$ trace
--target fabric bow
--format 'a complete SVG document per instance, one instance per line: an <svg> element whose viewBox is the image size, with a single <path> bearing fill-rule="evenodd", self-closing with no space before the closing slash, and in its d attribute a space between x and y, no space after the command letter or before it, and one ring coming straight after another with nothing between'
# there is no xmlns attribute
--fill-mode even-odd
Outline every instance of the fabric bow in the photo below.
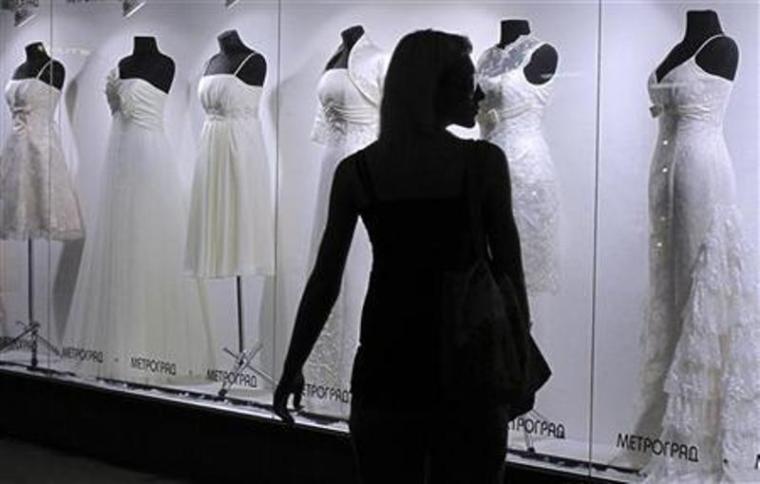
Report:
<svg viewBox="0 0 760 484"><path fill-rule="evenodd" d="M657 104L650 106L649 110L652 117L656 118L663 114L665 110L665 109L664 105L660 104Z"/></svg>
<svg viewBox="0 0 760 484"><path fill-rule="evenodd" d="M19 106L11 108L13 127L14 131L20 131L25 130L28 126L29 122L29 118L31 114L31 109L27 106Z"/></svg>

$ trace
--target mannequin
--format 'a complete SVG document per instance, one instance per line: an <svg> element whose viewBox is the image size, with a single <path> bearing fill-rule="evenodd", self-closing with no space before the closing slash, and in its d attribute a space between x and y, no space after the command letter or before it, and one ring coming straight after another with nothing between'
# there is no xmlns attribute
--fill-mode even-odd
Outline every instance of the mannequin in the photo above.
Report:
<svg viewBox="0 0 760 484"><path fill-rule="evenodd" d="M733 81L738 67L739 53L738 47L734 40L726 36L715 37L705 44L710 38L724 33L723 32L717 13L711 10L693 11L687 11L686 28L683 40L672 49L661 64L657 67L656 74L659 83L669 72L689 59L704 45L695 58L697 65L706 72Z"/></svg>
<svg viewBox="0 0 760 484"><path fill-rule="evenodd" d="M558 63L558 53L556 49L549 44L544 44L533 53L529 62L524 69L524 73L527 80L531 83L537 85L543 84L551 80L556 72ZM501 36L500 41L497 46L503 49L517 40L521 36L531 34L530 23L526 20L509 19L501 21Z"/></svg>
<svg viewBox="0 0 760 484"><path fill-rule="evenodd" d="M350 27L342 32L341 31L342 43L338 50L328 62L325 70L347 68L350 54L352 48L364 33L364 28L360 25Z"/></svg>
<svg viewBox="0 0 760 484"><path fill-rule="evenodd" d="M174 76L175 70L175 65L173 60L159 51L155 37L148 37L136 36L134 39L134 49L132 55L126 57L120 60L119 65L119 77L123 79L138 78L145 80L157 88L167 93L169 92Z"/></svg>
<svg viewBox="0 0 760 484"><path fill-rule="evenodd" d="M267 67L265 58L243 43L236 30L229 30L222 33L217 37L220 48L220 52L214 55L208 62L204 75L223 74L232 74L237 72L236 76L247 84L255 86L263 86L266 77ZM251 54L255 54L250 59L246 60Z"/></svg>
<svg viewBox="0 0 760 484"><path fill-rule="evenodd" d="M60 90L64 84L65 76L65 67L58 61L54 59L52 63L48 64L51 58L46 51L42 42L35 42L25 46L26 56L26 60L15 71L12 78L18 80L30 78L36 78Z"/></svg>

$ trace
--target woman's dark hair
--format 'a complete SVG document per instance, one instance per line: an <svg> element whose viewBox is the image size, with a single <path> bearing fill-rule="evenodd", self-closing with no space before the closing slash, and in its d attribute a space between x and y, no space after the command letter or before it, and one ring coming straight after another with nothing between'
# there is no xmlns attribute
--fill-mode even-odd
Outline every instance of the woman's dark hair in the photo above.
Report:
<svg viewBox="0 0 760 484"><path fill-rule="evenodd" d="M428 29L414 32L403 37L394 50L386 75L380 112L380 142L401 142L437 129L436 94L441 81L448 71L471 53L473 47L467 37Z"/></svg>

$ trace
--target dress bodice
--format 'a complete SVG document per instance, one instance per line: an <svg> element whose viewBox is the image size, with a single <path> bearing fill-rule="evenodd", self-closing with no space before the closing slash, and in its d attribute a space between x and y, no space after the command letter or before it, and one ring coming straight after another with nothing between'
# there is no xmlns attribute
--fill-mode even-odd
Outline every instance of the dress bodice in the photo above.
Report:
<svg viewBox="0 0 760 484"><path fill-rule="evenodd" d="M552 90L552 79L539 85L529 82L525 76L524 70L534 52L546 43L534 36L530 35L521 37L505 48L494 46L486 50L479 59L476 70L479 84L485 96L481 103L478 118L482 136L487 139L497 134L506 134L540 132L542 116Z"/></svg>
<svg viewBox="0 0 760 484"><path fill-rule="evenodd" d="M43 126L50 122L60 99L60 90L36 78L28 78L8 81L5 91L5 98L11 112L14 131L18 132L27 130L36 125ZM38 130L40 135L45 135L47 129Z"/></svg>
<svg viewBox="0 0 760 484"><path fill-rule="evenodd" d="M650 109L653 116L661 119L661 127L675 129L692 128L703 129L707 128L716 129L721 127L733 84L729 80L705 71L697 64L696 57L704 46L716 37L710 37L690 58L667 73L659 82L654 71L650 76L648 82L648 89L652 105Z"/></svg>
<svg viewBox="0 0 760 484"><path fill-rule="evenodd" d="M135 78L123 79L119 77L118 69L113 69L109 74L106 85L106 95L113 116L118 116L124 121L148 129L159 130L163 128L163 116L167 93L141 78Z"/></svg>
<svg viewBox="0 0 760 484"><path fill-rule="evenodd" d="M379 114L378 107L362 93L351 78L347 69L329 69L321 76L317 89L317 96L322 109L317 112L323 117L317 121L321 131L317 134L318 141L329 143L339 143L347 141L362 144L362 141L370 142L376 138L379 124Z"/></svg>
<svg viewBox="0 0 760 484"><path fill-rule="evenodd" d="M199 98L208 120L254 119L258 117L259 104L263 87L247 84L233 74L213 74L204 76L200 81L198 89Z"/></svg>

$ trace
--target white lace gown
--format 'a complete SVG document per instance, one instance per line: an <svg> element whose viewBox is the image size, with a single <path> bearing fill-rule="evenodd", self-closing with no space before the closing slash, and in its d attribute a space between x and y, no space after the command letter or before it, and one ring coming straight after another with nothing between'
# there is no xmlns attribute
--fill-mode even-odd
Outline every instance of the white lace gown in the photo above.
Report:
<svg viewBox="0 0 760 484"><path fill-rule="evenodd" d="M651 240L650 245L650 315L643 336L644 355L642 409L636 428L637 435L698 447L698 463L678 458L654 457L644 471L651 483L760 482L760 475L740 477L754 466L756 454L760 453L760 385L757 283L750 257L744 244L732 165L721 129L733 82L702 70L695 60L696 55L670 71L658 82L653 72L648 81L653 113L659 120L659 134L651 167L649 186Z"/></svg>
<svg viewBox="0 0 760 484"><path fill-rule="evenodd" d="M514 211L521 242L523 262L527 289L531 295L542 292L554 292L558 289L560 201L558 177L542 129L542 117L553 89L553 79L537 86L526 79L524 71L534 52L546 43L531 35L521 37L503 49L497 46L487 49L477 61L477 75L479 84L485 95L477 118L482 138L501 147L507 158L510 170Z"/></svg>
<svg viewBox="0 0 760 484"><path fill-rule="evenodd" d="M309 270L313 267L327 219L330 189L335 170L342 159L370 144L377 139L379 126L379 112L377 106L369 101L357 88L349 76L348 69L337 69L325 70L316 89L320 105L312 132L312 139L323 146L311 244L309 263ZM358 341L361 309L368 282L368 276L371 264L371 250L364 226L358 223L345 271L340 295L305 367L305 375L308 383L342 391L349 390L352 364ZM349 403L335 398L307 398L305 404L312 410L324 413L347 416L349 412Z"/></svg>
<svg viewBox="0 0 760 484"><path fill-rule="evenodd" d="M112 113L112 122L96 214L84 246L83 256L64 339L64 355L72 364L72 369L80 374L141 383L175 383L201 381L213 366L211 337L208 322L205 293L199 281L183 276L183 260L188 210L186 195L181 188L178 168L163 130L163 113L167 94L143 79L121 79L115 68L107 79L106 94Z"/></svg>
<svg viewBox="0 0 760 484"><path fill-rule="evenodd" d="M83 237L84 231L78 198L64 158L59 131L54 115L62 93L56 88L37 78L10 80L5 89L5 97L12 115L11 131L0 156L0 239L21 239L40 238L55 240L69 240ZM45 65L40 72L45 72Z"/></svg>
<svg viewBox="0 0 760 484"><path fill-rule="evenodd" d="M248 56L234 74L216 74L204 76L199 83L199 97L206 113L194 178L187 240L186 267L199 277L223 277L243 275L272 275L274 271L274 214L269 164L258 116L262 87L247 84L236 75L251 56Z"/></svg>

